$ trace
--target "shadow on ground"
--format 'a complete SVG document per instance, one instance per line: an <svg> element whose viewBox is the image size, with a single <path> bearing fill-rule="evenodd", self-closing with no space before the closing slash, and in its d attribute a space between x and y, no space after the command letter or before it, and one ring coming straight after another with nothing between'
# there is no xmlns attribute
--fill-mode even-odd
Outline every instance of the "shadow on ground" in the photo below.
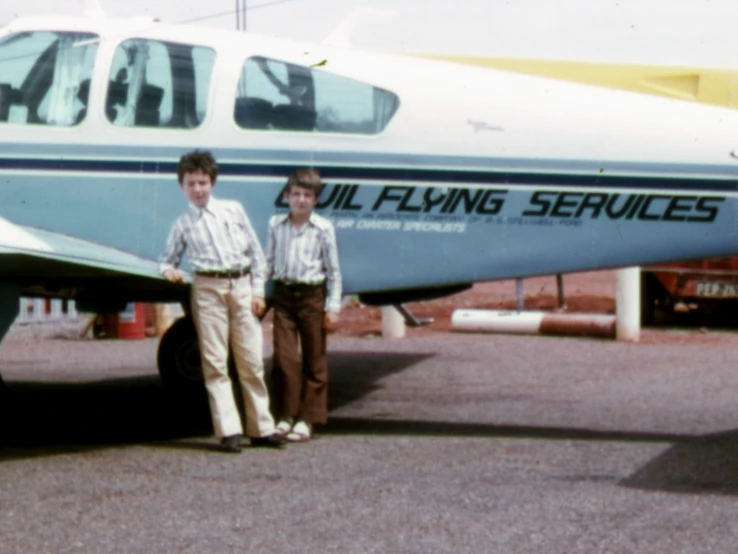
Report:
<svg viewBox="0 0 738 554"><path fill-rule="evenodd" d="M0 391L0 460L45 455L50 453L71 452L125 444L168 440L213 434L204 389L182 395L170 394L162 385L157 375L68 383L41 381L7 381ZM331 380L329 404L332 410L355 400L379 388L377 382L388 375L399 372L427 358L425 354L390 354L339 352L330 354Z"/></svg>
<svg viewBox="0 0 738 554"><path fill-rule="evenodd" d="M163 442L212 434L204 392L186 397L173 396L166 391L156 375L70 383L12 381L0 388L0 461L98 449L138 443ZM669 445L665 451L619 483L626 487L648 490L688 493L738 494L738 431L705 436L670 433L607 431L561 427L496 425L487 423L460 423L441 421L419 421L375 418L351 418L332 415L320 434L328 436L354 435L455 437L531 439L553 441L651 442ZM330 355L331 374L330 405L334 410L379 389L383 378L412 366L427 358L428 354L335 352ZM210 441L192 443L192 448L209 448ZM583 475L576 478L586 480L589 476Z"/></svg>
<svg viewBox="0 0 738 554"><path fill-rule="evenodd" d="M7 382L2 401L2 429L0 433L0 462L4 459L77 451L115 445L171 439L209 432L209 423L203 414L208 412L204 394L176 397L167 393L157 375L72 383L29 382L23 381Z"/></svg>
<svg viewBox="0 0 738 554"><path fill-rule="evenodd" d="M453 437L530 439L553 441L574 441L672 443L671 447L627 478L618 483L624 487L667 492L738 494L738 430L718 435L700 436L683 434L593 430L579 428L499 425L476 423L457 423L438 421L420 421L331 417L322 433L329 436L352 435ZM592 476L582 475L573 480L582 481L591 480Z"/></svg>
<svg viewBox="0 0 738 554"><path fill-rule="evenodd" d="M330 352L329 359L329 411L335 410L361 398L381 387L380 381L389 376L400 372L434 356L433 354L372 352L360 353L348 351Z"/></svg>
<svg viewBox="0 0 738 554"><path fill-rule="evenodd" d="M671 492L698 493L738 494L738 430L725 433L701 437L696 440L676 443L625 480L620 484L633 488Z"/></svg>

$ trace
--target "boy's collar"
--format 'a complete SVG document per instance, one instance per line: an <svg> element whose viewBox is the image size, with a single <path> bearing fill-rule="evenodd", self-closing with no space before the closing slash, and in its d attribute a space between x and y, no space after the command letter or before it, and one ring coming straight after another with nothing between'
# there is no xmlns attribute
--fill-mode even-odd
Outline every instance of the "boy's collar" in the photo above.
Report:
<svg viewBox="0 0 738 554"><path fill-rule="evenodd" d="M206 211L211 212L214 205L217 201L214 196L211 195L208 200L208 202L205 206L201 207L196 205L189 201L189 209L194 213L199 215L202 211Z"/></svg>
<svg viewBox="0 0 738 554"><path fill-rule="evenodd" d="M309 216L306 221L301 225L303 225L308 223L314 225L316 224L315 215L316 215L314 211L311 211L310 215ZM292 223L292 219L290 218L291 212L287 211L283 216L281 223L288 222Z"/></svg>

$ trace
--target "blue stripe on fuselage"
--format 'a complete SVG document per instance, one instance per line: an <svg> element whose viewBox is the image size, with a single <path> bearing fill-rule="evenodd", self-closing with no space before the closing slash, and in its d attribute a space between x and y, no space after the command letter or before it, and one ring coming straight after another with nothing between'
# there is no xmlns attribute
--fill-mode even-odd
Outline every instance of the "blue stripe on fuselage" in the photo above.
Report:
<svg viewBox="0 0 738 554"><path fill-rule="evenodd" d="M506 171L477 169L422 167L370 167L359 165L316 165L325 179L330 181L349 180L369 180L397 182L421 182L455 184L486 184L512 186L606 188L633 188L657 190L699 190L703 192L725 192L738 190L738 176L734 177L695 175L691 177L660 175L614 175L605 173L589 174L560 171ZM170 161L66 158L62 159L25 157L17 158L0 158L0 170L66 172L95 172L129 174L176 174L177 163ZM243 163L219 162L220 175L232 177L248 177L285 178L293 169L305 165L298 163Z"/></svg>

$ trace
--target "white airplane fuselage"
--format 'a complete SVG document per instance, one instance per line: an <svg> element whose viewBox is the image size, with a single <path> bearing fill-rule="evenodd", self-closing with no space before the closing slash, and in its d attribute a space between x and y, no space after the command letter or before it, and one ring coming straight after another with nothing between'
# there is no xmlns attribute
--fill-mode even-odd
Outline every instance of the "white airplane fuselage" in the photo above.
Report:
<svg viewBox="0 0 738 554"><path fill-rule="evenodd" d="M738 148L738 114L731 111L655 97L447 63L329 48L224 31L100 19L38 18L13 22L1 35L41 30L87 32L99 36L84 117L76 124L55 125L0 121L0 217L14 223L76 237L151 259L159 257L170 225L187 206L176 180L176 163L182 154L194 148L213 150L222 170L213 194L242 201L261 240L265 241L268 217L286 207L280 199L286 176L298 166L316 166L327 184L318 210L336 225L346 293L396 290L731 254L738 250L738 161L731 153ZM393 93L400 101L383 130L367 134L276 128L243 128L234 121L234 106L245 61L256 56L304 67L308 71L342 76ZM111 118L107 101L120 45L131 38L207 47L215 53L202 120L190 129L116 124ZM375 99L375 110L386 109Z"/></svg>

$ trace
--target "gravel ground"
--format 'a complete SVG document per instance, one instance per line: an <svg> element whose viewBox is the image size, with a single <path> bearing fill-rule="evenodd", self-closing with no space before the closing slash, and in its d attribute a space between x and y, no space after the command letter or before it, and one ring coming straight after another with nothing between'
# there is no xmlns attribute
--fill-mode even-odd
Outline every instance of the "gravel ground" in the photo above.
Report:
<svg viewBox="0 0 738 554"><path fill-rule="evenodd" d="M249 448L239 455L220 454L213 446L200 397L184 403L164 392L153 370L157 341L86 341L41 337L28 330L16 331L0 346L0 368L7 384L2 401L5 425L0 448L0 553L127 552L427 553L432 552L505 553L734 553L738 511L737 433L738 337L732 332L647 331L643 345L570 338L425 334L390 342L379 338L331 337L331 420L315 440L279 452ZM659 340L658 332L689 338L685 342Z"/></svg>

